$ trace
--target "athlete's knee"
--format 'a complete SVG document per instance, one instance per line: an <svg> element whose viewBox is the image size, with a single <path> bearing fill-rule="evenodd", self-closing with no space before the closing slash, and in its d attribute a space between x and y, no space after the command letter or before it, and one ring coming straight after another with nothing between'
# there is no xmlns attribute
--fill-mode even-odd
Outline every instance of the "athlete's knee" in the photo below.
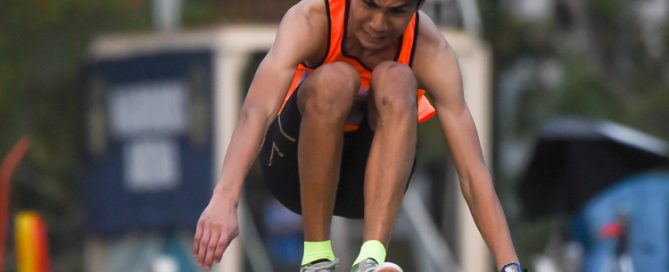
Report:
<svg viewBox="0 0 669 272"><path fill-rule="evenodd" d="M374 94L374 102L378 112L382 114L384 113L413 114L416 110L416 96L417 84L413 72L409 66L392 62L385 62L380 64L374 69L372 77L372 87Z"/></svg>
<svg viewBox="0 0 669 272"><path fill-rule="evenodd" d="M341 90L341 88L355 92L360 87L360 77L354 67L344 62L336 62L324 65L315 70L317 75L318 73L317 83L331 89L337 89Z"/></svg>
<svg viewBox="0 0 669 272"><path fill-rule="evenodd" d="M396 88L402 88L417 89L416 79L412 69L407 65L391 61L385 61L375 67L372 73L372 86L379 85L378 87L393 86Z"/></svg>
<svg viewBox="0 0 669 272"><path fill-rule="evenodd" d="M304 111L336 117L347 114L354 101L355 94L359 87L360 81L359 76L353 67L348 64L337 62L319 67L313 74L309 76L302 89L301 98L301 108L304 113Z"/></svg>

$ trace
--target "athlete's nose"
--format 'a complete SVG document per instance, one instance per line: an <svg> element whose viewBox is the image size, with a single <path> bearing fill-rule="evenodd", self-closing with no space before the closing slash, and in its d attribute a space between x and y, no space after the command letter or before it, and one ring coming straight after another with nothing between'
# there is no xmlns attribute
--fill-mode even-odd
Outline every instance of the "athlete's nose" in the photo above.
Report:
<svg viewBox="0 0 669 272"><path fill-rule="evenodd" d="M370 34L381 34L385 33L388 29L388 25L385 17L383 13L381 12L376 12L372 17L370 24L370 27L372 31L374 31L375 32Z"/></svg>

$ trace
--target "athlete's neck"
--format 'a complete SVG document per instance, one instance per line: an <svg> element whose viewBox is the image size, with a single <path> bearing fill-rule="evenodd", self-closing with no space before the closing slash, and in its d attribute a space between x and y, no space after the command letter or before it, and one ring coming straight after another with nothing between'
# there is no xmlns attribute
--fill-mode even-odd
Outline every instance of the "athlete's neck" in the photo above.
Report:
<svg viewBox="0 0 669 272"><path fill-rule="evenodd" d="M358 40L354 35L349 35L349 37L346 37L344 47L347 54L354 57L363 62L370 67L373 67L377 63L388 60L393 60L399 48L401 42L399 38L394 42L390 43L387 45L377 49L373 49L367 48L361 43Z"/></svg>

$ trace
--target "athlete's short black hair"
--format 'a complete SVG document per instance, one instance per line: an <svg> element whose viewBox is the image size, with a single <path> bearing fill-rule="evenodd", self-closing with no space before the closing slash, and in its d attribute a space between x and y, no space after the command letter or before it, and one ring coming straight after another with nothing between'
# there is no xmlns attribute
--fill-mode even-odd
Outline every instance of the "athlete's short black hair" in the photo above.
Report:
<svg viewBox="0 0 669 272"><path fill-rule="evenodd" d="M425 1L426 0L417 0L417 7L420 8Z"/></svg>

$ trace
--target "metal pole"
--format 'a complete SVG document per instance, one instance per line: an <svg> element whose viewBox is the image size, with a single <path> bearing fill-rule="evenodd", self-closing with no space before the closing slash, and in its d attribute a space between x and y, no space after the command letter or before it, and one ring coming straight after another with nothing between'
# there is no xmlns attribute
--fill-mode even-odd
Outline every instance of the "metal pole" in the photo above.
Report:
<svg viewBox="0 0 669 272"><path fill-rule="evenodd" d="M172 32L178 30L180 26L181 22L182 4L182 0L152 0L153 5L153 21L155 29L162 32Z"/></svg>
<svg viewBox="0 0 669 272"><path fill-rule="evenodd" d="M476 1L468 0L457 0L458 4L460 8L463 20L464 27L466 31L476 37L480 37L481 27L481 20L478 5Z"/></svg>
<svg viewBox="0 0 669 272"><path fill-rule="evenodd" d="M423 251L433 267L442 269L448 267L448 271L457 272L461 270L452 253L448 247L437 227L431 219L428 213L428 209L423 205L420 194L416 191L415 187L410 186L405 195L405 199L402 204L402 209L407 216L411 225L414 229L421 246L425 248Z"/></svg>

